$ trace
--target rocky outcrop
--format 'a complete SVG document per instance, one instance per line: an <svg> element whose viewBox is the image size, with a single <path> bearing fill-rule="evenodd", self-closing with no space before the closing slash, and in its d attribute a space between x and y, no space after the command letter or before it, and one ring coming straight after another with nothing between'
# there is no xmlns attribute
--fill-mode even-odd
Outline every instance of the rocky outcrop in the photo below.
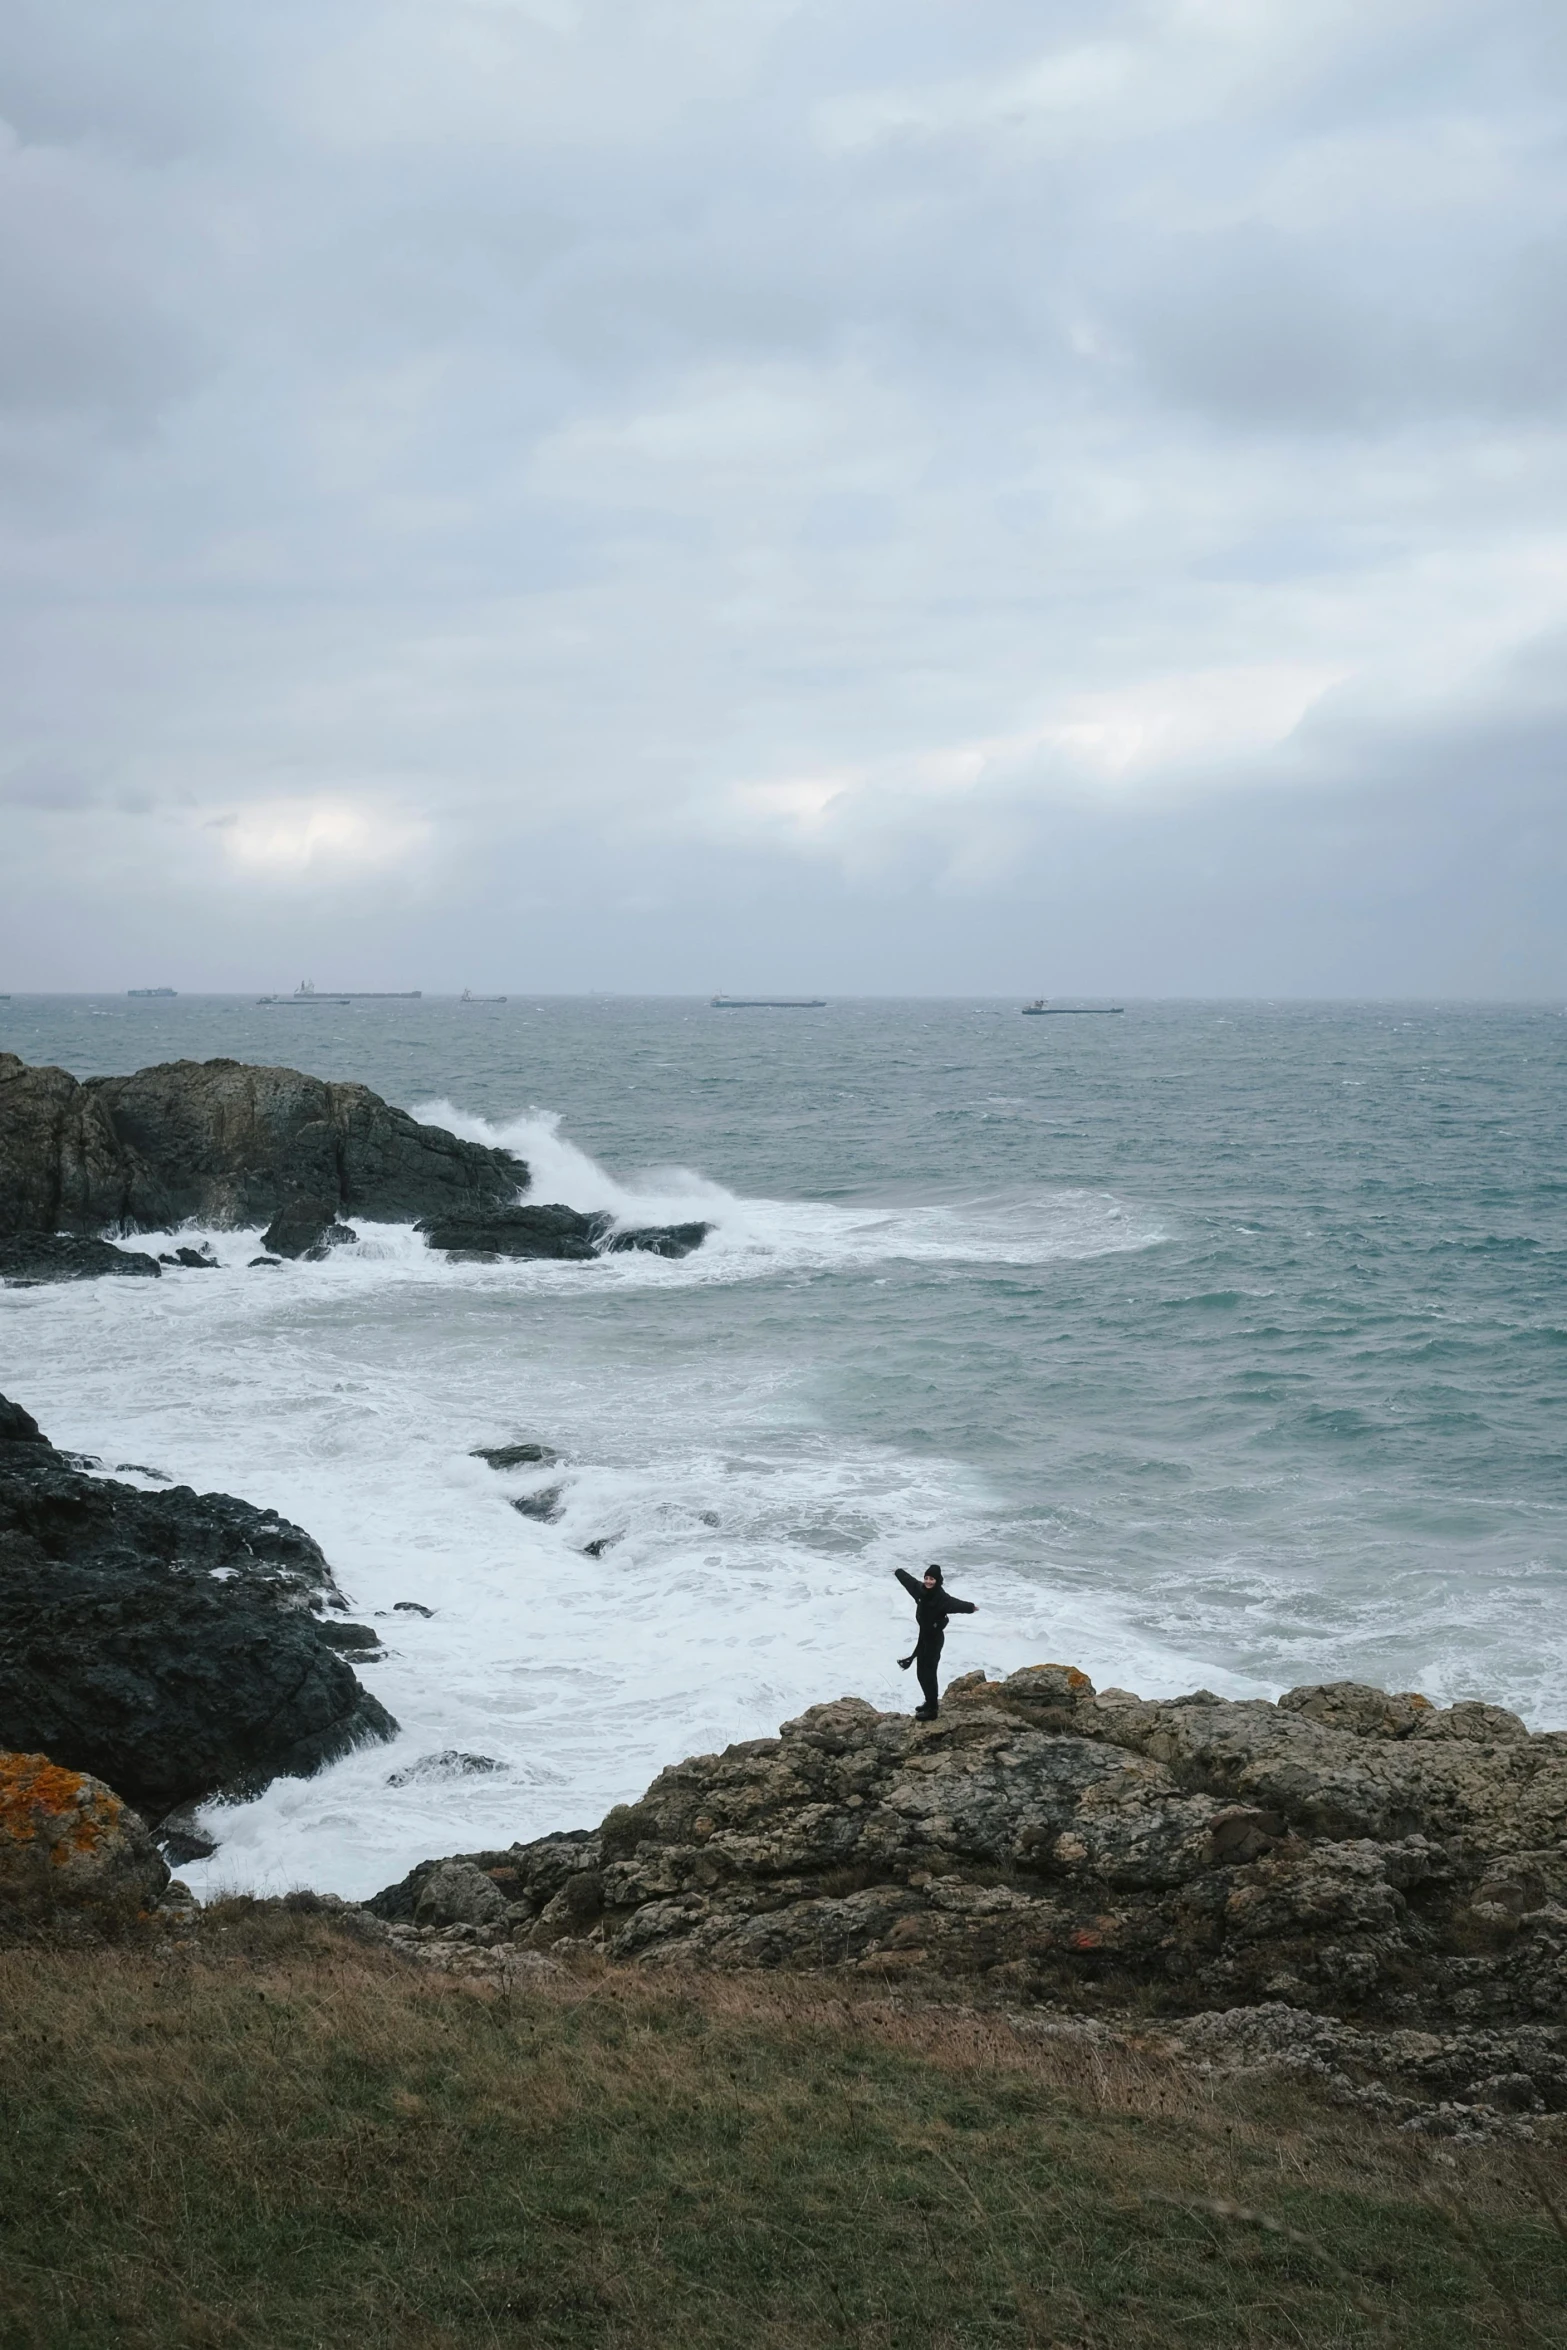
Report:
<svg viewBox="0 0 1567 2350"><path fill-rule="evenodd" d="M53 1451L52 1447L33 1416L12 1399L0 1395L0 1447L17 1444Z"/></svg>
<svg viewBox="0 0 1567 2350"><path fill-rule="evenodd" d="M511 1154L420 1124L363 1085L330 1083L294 1070L222 1060L162 1064L130 1075L76 1080L60 1068L28 1066L12 1054L0 1054L0 1234L165 1230L190 1220L222 1228L266 1225L284 1209L331 1224L340 1212L385 1221L408 1221L441 1211L475 1213L513 1201L529 1180L526 1165Z"/></svg>
<svg viewBox="0 0 1567 2350"><path fill-rule="evenodd" d="M622 1229L606 1212L583 1213L560 1204L517 1205L530 1171L512 1154L420 1124L361 1085L328 1083L293 1070L224 1061L168 1063L127 1076L76 1080L60 1069L29 1067L12 1054L0 1054L0 1279L39 1281L159 1271L157 1260L115 1248L97 1234L168 1230L188 1221L219 1227L265 1226L263 1245L271 1258L318 1260L358 1235L346 1218L417 1223L433 1247L465 1260L536 1259L583 1263L629 1250L681 1258L700 1246L713 1227L704 1222ZM210 1261L180 1251L179 1263Z"/></svg>
<svg viewBox="0 0 1567 2350"><path fill-rule="evenodd" d="M278 1775L306 1775L366 1740L391 1737L397 1726L339 1653L313 1611L343 1605L320 1547L299 1527L232 1497L175 1487L151 1494L81 1471L39 1437L29 1417L11 1405L0 1412L0 1430L21 1420L34 1428L0 1442L0 1746L45 1752L57 1763L102 1777L155 1822L172 1807L219 1792L254 1792Z"/></svg>
<svg viewBox="0 0 1567 2350"><path fill-rule="evenodd" d="M1277 1704L1224 1702L1208 1693L1149 1704L1060 1666L1040 1666L995 1683L973 1674L949 1688L940 1720L928 1725L847 1699L813 1708L780 1734L676 1765L593 1832L466 1857L508 1893L508 1931L539 1948L587 1936L613 1957L722 1966L845 1967L875 1974L949 1977L1036 2002L1094 1991L1174 2013L1271 2001L1416 2030L1561 2025L1567 2020L1567 1733L1531 1735L1514 1715L1481 1704L1442 1708L1348 1683L1295 1690ZM393 1888L378 1913L397 1915Z"/></svg>
<svg viewBox="0 0 1567 2350"><path fill-rule="evenodd" d="M607 1255L636 1250L676 1259L695 1251L713 1228L708 1222L693 1222L670 1226L621 1229L606 1211L583 1213L558 1203L514 1206L481 1214L456 1213L427 1217L418 1225L432 1246L459 1260L490 1262L504 1258L585 1262Z"/></svg>
<svg viewBox="0 0 1567 2350"><path fill-rule="evenodd" d="M359 1233L338 1219L335 1206L297 1201L279 1211L263 1235L263 1247L280 1258L322 1261L334 1247L357 1242Z"/></svg>
<svg viewBox="0 0 1567 2350"><path fill-rule="evenodd" d="M59 1766L43 1754L0 1752L0 1911L7 1923L46 1920L62 1909L91 1912L96 1922L133 1918L154 1907L171 1875L140 1818L107 1786L93 1776Z"/></svg>
<svg viewBox="0 0 1567 2350"><path fill-rule="evenodd" d="M101 1239L46 1232L29 1232L0 1236L0 1280L18 1287L107 1276L161 1277L161 1263L150 1254L123 1249Z"/></svg>

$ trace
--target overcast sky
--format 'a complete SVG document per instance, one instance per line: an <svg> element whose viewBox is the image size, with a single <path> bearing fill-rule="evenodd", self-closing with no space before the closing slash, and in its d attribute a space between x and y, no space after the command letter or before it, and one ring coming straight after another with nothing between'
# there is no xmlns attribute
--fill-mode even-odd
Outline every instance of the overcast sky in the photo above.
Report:
<svg viewBox="0 0 1567 2350"><path fill-rule="evenodd" d="M1556 0L248 0L9 0L0 25L1 987L364 985L711 991L1551 995L1567 991L1567 10Z"/></svg>

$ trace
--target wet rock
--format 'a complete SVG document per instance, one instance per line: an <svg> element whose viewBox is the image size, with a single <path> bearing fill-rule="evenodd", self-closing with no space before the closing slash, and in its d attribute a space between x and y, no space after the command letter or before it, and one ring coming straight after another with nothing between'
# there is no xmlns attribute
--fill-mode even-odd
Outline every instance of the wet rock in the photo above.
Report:
<svg viewBox="0 0 1567 2350"><path fill-rule="evenodd" d="M1045 2001L1093 1986L1172 2013L1279 2001L1390 2028L1492 2030L1561 2021L1567 2013L1567 1733L1532 1735L1467 1708L1429 1708L1376 1691L1292 1693L1292 1703L1228 1702L1207 1693L1151 1704L1060 1665L1042 1665L994 1682L974 1673L949 1685L939 1721L928 1725L848 1699L812 1708L780 1733L667 1769L637 1803L611 1811L594 1837L542 1840L506 1855L536 1916L531 1937L596 1935L611 1954L657 1963L918 1970ZM1537 2070L1490 2055L1486 2074ZM555 1899L580 1874L579 1911Z"/></svg>
<svg viewBox="0 0 1567 2350"><path fill-rule="evenodd" d="M436 1611L420 1603L404 1601L393 1603L393 1612L412 1614L427 1619L433 1618Z"/></svg>
<svg viewBox="0 0 1567 2350"><path fill-rule="evenodd" d="M171 1866L178 1868L194 1861L212 1857L219 1849L218 1841L202 1827L199 1821L197 1804L188 1804L174 1808L158 1821L152 1832L154 1841Z"/></svg>
<svg viewBox="0 0 1567 2350"><path fill-rule="evenodd" d="M105 1240L50 1232L32 1232L0 1236L0 1280L19 1287L112 1276L159 1278L162 1270L157 1257L119 1247Z"/></svg>
<svg viewBox="0 0 1567 2350"><path fill-rule="evenodd" d="M516 1512L536 1522L555 1523L564 1515L563 1487L557 1484L537 1492L512 1498L511 1505Z"/></svg>
<svg viewBox="0 0 1567 2350"><path fill-rule="evenodd" d="M605 1214L586 1215L558 1203L508 1207L480 1215L449 1215L426 1219L417 1227L434 1247L461 1261L496 1261L503 1259L589 1261L597 1257L613 1219Z"/></svg>
<svg viewBox="0 0 1567 2350"><path fill-rule="evenodd" d="M352 1227L338 1220L336 1201L295 1201L280 1211L263 1234L263 1249L282 1259L322 1261L335 1247L358 1241L359 1235Z"/></svg>
<svg viewBox="0 0 1567 2350"><path fill-rule="evenodd" d="M353 1623L327 1620L319 1623L317 1627L319 1637L330 1647L340 1653L369 1656L381 1653L381 1638L373 1627Z"/></svg>
<svg viewBox="0 0 1567 2350"><path fill-rule="evenodd" d="M152 1493L81 1472L48 1446L25 1441L0 1445L0 1740L104 1779L151 1818L216 1791L256 1791L277 1775L306 1775L362 1742L392 1735L396 1724L329 1645L313 1609L342 1603L320 1547L299 1527L232 1497L176 1487Z"/></svg>
<svg viewBox="0 0 1567 2350"><path fill-rule="evenodd" d="M276 1267L281 1265L283 1261L281 1257L268 1254L262 1254L248 1260L248 1268L253 1269L257 1267Z"/></svg>
<svg viewBox="0 0 1567 2350"><path fill-rule="evenodd" d="M0 1445L21 1444L47 1451L53 1450L50 1440L42 1433L36 1420L19 1404L0 1394Z"/></svg>
<svg viewBox="0 0 1567 2350"><path fill-rule="evenodd" d="M172 1252L160 1252L158 1262L187 1269L221 1269L219 1261L209 1248L198 1249L190 1246L181 1246Z"/></svg>
<svg viewBox="0 0 1567 2350"><path fill-rule="evenodd" d="M40 1752L0 1752L0 1909L11 1922L43 1921L61 1909L92 1912L101 1922L132 1918L154 1906L169 1882L169 1870L136 1812L96 1776L62 1766Z"/></svg>
<svg viewBox="0 0 1567 2350"><path fill-rule="evenodd" d="M481 1210L514 1200L527 1181L527 1167L512 1155L416 1122L362 1085L329 1083L288 1068L253 1066L230 1060L172 1062L128 1075L79 1081L57 1068L27 1066L13 1054L0 1054L0 1232L34 1234L168 1229L187 1222L221 1227L265 1226L287 1205L301 1199L326 1203L336 1211L398 1223L445 1210Z"/></svg>
<svg viewBox="0 0 1567 2350"><path fill-rule="evenodd" d="M396 1788L414 1784L438 1783L465 1777L503 1772L507 1767L496 1758L452 1749L418 1758L414 1763L388 1775L386 1785Z"/></svg>
<svg viewBox="0 0 1567 2350"><path fill-rule="evenodd" d="M547 1444L530 1441L520 1441L500 1446L474 1448L470 1456L484 1461L493 1469L498 1471L524 1467L556 1465L559 1454Z"/></svg>
<svg viewBox="0 0 1567 2350"><path fill-rule="evenodd" d="M487 1262L509 1259L585 1262L607 1255L634 1249L679 1258L698 1248L712 1228L707 1222L619 1231L607 1211L584 1213L558 1203L506 1207L481 1214L452 1214L428 1218L418 1225L432 1246L459 1260Z"/></svg>
<svg viewBox="0 0 1567 2350"><path fill-rule="evenodd" d="M714 1229L710 1222L690 1221L668 1226L612 1230L603 1241L603 1253L644 1252L670 1259L678 1259L694 1252Z"/></svg>

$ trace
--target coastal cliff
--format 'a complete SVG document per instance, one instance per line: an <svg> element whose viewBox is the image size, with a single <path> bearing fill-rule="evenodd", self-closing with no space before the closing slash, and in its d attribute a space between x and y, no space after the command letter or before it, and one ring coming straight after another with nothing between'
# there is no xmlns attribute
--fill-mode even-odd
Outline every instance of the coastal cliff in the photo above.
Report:
<svg viewBox="0 0 1567 2350"><path fill-rule="evenodd" d="M529 1180L526 1164L511 1154L420 1123L359 1083L330 1083L289 1068L254 1066L227 1059L167 1063L124 1076L76 1079L60 1068L28 1066L13 1054L0 1054L0 1234L163 1231L190 1220L221 1228L263 1225L302 1205L330 1223L340 1213L398 1222L441 1213L474 1213L512 1203Z"/></svg>
<svg viewBox="0 0 1567 2350"><path fill-rule="evenodd" d="M584 1213L559 1203L517 1204L530 1182L529 1166L513 1154L417 1121L361 1084L328 1082L285 1067L256 1066L226 1059L166 1063L125 1076L78 1079L57 1067L33 1067L0 1053L0 1279L33 1283L117 1275L160 1276L160 1260L115 1246L105 1235L171 1231L188 1222L214 1229L264 1227L263 1247L277 1257L316 1259L359 1236L346 1219L418 1224L434 1249L458 1260L545 1259L584 1262L630 1250L677 1258L697 1248L712 1228L705 1222L620 1230L605 1212Z"/></svg>

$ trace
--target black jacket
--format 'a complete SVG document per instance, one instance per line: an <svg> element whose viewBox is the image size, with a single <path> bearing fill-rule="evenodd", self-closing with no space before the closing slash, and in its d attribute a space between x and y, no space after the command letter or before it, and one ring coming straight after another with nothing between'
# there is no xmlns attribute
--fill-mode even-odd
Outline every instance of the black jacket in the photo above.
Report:
<svg viewBox="0 0 1567 2350"><path fill-rule="evenodd" d="M920 1641L933 1640L940 1642L944 1636L947 1618L954 1614L976 1613L976 1605L954 1597L939 1585L929 1588L905 1570L899 1569L894 1573L915 1600Z"/></svg>

